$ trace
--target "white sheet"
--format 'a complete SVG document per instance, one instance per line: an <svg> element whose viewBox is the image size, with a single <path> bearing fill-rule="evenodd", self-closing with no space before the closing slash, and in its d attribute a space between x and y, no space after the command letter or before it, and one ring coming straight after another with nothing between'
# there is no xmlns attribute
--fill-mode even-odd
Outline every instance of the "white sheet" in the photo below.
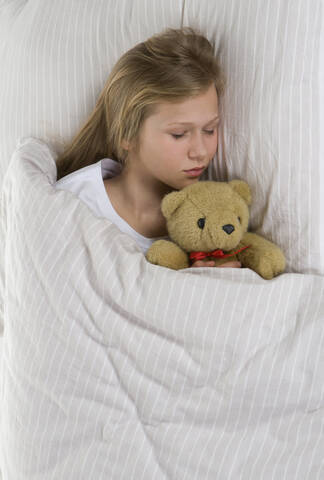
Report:
<svg viewBox="0 0 324 480"><path fill-rule="evenodd" d="M283 274L270 281L264 280L251 270L206 268L175 271L149 264L133 239L120 231L109 220L94 216L91 210L71 192L55 191L56 169L53 153L41 142L25 138L13 157L5 178L2 211L0 255L6 251L6 271L2 281L5 303L4 357L1 375L3 392L1 463L5 480L76 480L87 479L138 480L263 479L320 480L324 475L324 280L321 275Z"/></svg>

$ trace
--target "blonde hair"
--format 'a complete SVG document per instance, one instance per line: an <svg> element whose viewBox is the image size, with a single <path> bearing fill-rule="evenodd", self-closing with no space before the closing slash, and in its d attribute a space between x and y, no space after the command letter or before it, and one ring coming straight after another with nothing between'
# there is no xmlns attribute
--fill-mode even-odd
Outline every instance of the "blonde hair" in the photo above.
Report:
<svg viewBox="0 0 324 480"><path fill-rule="evenodd" d="M57 170L57 180L74 171L94 163L105 157L113 159L124 165L127 157L127 151L122 146L122 141L131 142L138 146L139 133L144 120L153 113L157 104L163 102L179 102L189 97L202 94L213 82L219 97L225 89L225 78L214 53L214 45L203 35L191 27L184 27L179 29L169 28L136 45L121 56L109 75L92 113L70 143L56 160Z"/></svg>

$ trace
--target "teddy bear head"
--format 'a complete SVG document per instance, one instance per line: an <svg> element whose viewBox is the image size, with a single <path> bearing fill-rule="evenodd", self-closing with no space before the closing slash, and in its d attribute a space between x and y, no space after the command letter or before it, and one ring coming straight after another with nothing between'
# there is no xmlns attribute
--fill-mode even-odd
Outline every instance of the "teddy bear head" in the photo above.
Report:
<svg viewBox="0 0 324 480"><path fill-rule="evenodd" d="M181 190L169 193L162 199L161 209L166 221L169 238L187 252L202 250L207 252L216 249L228 251L236 247L248 229L249 215L249 206L251 202L251 192L248 184L241 180L233 180L229 182L202 181L189 185Z"/></svg>

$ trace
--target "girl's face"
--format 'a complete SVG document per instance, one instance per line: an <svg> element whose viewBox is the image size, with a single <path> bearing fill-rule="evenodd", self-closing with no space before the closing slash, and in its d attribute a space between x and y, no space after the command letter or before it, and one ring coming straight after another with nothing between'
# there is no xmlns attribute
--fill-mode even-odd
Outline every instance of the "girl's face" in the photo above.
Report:
<svg viewBox="0 0 324 480"><path fill-rule="evenodd" d="M147 180L156 183L161 183L177 190L198 181L202 173L194 177L189 175L186 170L202 167L206 169L216 153L218 141L218 100L215 86L212 84L205 93L195 97L191 97L179 103L171 103L167 102L157 105L156 111L144 121L140 134L138 151L129 150L130 168L133 174L138 173L144 182Z"/></svg>

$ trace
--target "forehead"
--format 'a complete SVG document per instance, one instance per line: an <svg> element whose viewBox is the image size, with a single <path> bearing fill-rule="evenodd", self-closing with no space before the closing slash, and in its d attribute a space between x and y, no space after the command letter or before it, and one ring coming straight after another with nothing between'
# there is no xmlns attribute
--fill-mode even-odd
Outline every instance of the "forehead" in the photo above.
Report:
<svg viewBox="0 0 324 480"><path fill-rule="evenodd" d="M216 116L218 115L218 101L217 94L214 84L206 91L198 95L175 102L162 102L155 105L155 108L151 118L153 122L163 122L166 126L170 124L183 122L195 124L206 123L212 120Z"/></svg>

